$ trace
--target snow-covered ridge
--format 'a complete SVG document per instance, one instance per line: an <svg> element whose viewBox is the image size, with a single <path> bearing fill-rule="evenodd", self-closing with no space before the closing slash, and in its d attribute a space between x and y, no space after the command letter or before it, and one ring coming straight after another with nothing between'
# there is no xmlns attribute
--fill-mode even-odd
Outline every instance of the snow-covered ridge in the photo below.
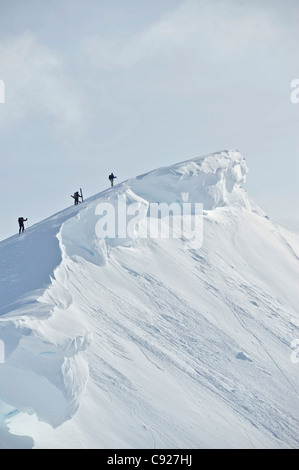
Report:
<svg viewBox="0 0 299 470"><path fill-rule="evenodd" d="M223 151L156 170L129 180L90 198L82 205L70 207L29 229L24 236L17 236L0 243L0 337L5 343L5 363L0 365L0 447L167 447L171 448L224 447L296 447L299 441L296 401L298 390L289 345L296 336L299 323L297 306L299 301L297 288L299 243L298 234L288 232L264 217L249 199L243 188L247 172L245 160L238 151ZM130 202L202 202L204 206L204 244L199 250L189 248L183 240L153 240L99 239L96 234L97 206L105 201L117 205L119 196Z"/></svg>
<svg viewBox="0 0 299 470"><path fill-rule="evenodd" d="M249 209L251 206L248 198L242 186L246 181L246 177L248 170L245 159L239 151L227 150L204 156L176 164L172 166L158 169L130 180L128 183L135 192L151 202L155 201L171 203L181 199L181 195L187 191L189 196L189 201L193 203L198 202L203 203L204 209L211 210L222 206L235 204Z"/></svg>

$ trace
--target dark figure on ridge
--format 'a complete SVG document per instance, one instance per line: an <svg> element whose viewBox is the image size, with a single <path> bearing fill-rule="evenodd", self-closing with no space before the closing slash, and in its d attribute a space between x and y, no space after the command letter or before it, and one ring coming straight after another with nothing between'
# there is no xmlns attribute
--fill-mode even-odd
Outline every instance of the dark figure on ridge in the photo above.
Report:
<svg viewBox="0 0 299 470"><path fill-rule="evenodd" d="M78 198L82 196L80 196L78 191L77 191L73 194L75 195L71 195L72 198L74 198L74 205L78 205L79 201L80 203L82 202L78 200L80 199Z"/></svg>
<svg viewBox="0 0 299 470"><path fill-rule="evenodd" d="M108 178L110 180L111 184L112 188L113 187L114 179L117 178L113 173L111 173Z"/></svg>
<svg viewBox="0 0 299 470"><path fill-rule="evenodd" d="M19 226L19 235L22 232L24 232L24 222L27 221L27 218L21 217L20 216L18 220Z"/></svg>

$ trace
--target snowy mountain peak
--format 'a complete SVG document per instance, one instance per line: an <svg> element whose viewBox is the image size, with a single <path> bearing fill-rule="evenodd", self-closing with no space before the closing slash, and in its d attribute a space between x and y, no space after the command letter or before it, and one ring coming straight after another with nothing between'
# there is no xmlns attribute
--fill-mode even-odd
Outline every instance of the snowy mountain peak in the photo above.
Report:
<svg viewBox="0 0 299 470"><path fill-rule="evenodd" d="M211 210L221 206L232 205L238 205L250 209L251 205L242 185L246 180L248 169L244 158L240 152L232 150L227 150L196 158L176 164L171 166L158 169L132 179L128 182L134 192L143 197L150 202L158 200L169 203L182 199L182 194L188 194L190 202L202 202L205 210Z"/></svg>
<svg viewBox="0 0 299 470"><path fill-rule="evenodd" d="M277 225L254 209L242 187L247 171L245 160L238 151L223 151L149 172L108 189L33 226L23 234L0 243L0 448L198 448L297 448L299 443L298 388L296 354L292 356L291 344L297 345L299 318L298 314L299 236ZM98 231L110 222L104 214L111 210L122 222L129 209L140 209L139 220L142 225L149 217L148 207L158 202L181 205L186 202L203 203L205 211L200 216L203 232L202 244L195 248L187 242L185 237L129 239L122 226L101 238Z"/></svg>

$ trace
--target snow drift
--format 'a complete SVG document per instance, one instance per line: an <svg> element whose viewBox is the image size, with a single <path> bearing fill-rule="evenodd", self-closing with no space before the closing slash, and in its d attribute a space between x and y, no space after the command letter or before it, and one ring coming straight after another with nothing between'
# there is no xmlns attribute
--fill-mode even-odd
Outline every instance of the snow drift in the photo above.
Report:
<svg viewBox="0 0 299 470"><path fill-rule="evenodd" d="M298 314L299 236L269 219L249 198L242 187L247 175L246 161L238 151L223 151L164 168L133 178L89 199L81 205L71 207L30 228L23 236L15 236L0 243L0 338L5 348L5 360L0 365L0 448L298 448L298 364L291 360L291 342L298 337ZM108 203L115 207L121 197L128 205L133 202L140 206L152 203L203 203L203 244L196 248L183 237L168 239L133 237L98 238L96 229L99 219L98 205ZM141 225L149 213L144 210Z"/></svg>

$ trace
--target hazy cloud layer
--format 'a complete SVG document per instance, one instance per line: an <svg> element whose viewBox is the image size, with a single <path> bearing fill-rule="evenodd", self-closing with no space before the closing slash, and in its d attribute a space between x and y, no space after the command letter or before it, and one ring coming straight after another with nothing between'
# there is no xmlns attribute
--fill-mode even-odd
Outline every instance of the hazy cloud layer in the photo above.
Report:
<svg viewBox="0 0 299 470"><path fill-rule="evenodd" d="M107 187L106 174L115 171L123 179L150 169L226 148L237 148L245 155L249 167L248 188L252 197L262 205L263 197L269 206L269 194L293 202L298 182L298 144L299 106L290 101L291 81L298 78L299 1L257 0L153 0L149 2L114 0L54 0L49 3L30 0L2 0L0 7L0 78L5 85L5 103L0 105L1 171L0 180L8 201L5 205L5 218L11 222L4 230L13 232L18 211L30 212L36 221L69 204L69 192L82 184L90 195ZM295 204L291 211L280 210L276 217L292 223L291 212L296 210ZM17 174L25 178L28 184L25 199L18 181ZM279 209L273 202L273 214Z"/></svg>

